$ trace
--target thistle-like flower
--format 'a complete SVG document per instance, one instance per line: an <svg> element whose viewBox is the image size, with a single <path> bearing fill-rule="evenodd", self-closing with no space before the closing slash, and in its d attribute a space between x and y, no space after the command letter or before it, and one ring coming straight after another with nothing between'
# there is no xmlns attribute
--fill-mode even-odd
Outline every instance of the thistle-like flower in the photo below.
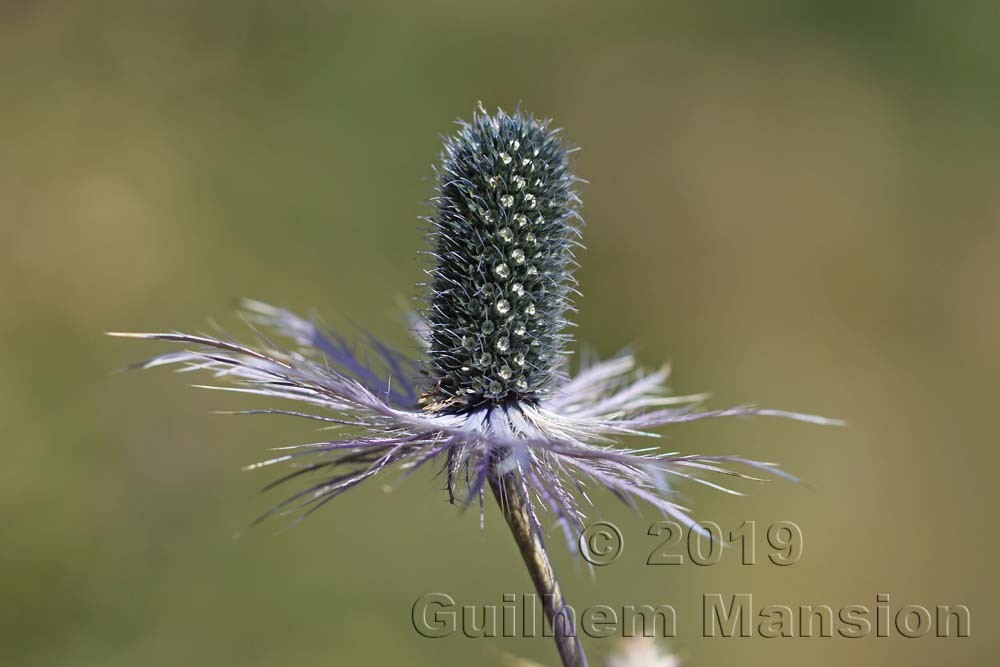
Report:
<svg viewBox="0 0 1000 667"><path fill-rule="evenodd" d="M432 463L443 466L451 501L482 506L487 485L497 494L538 589L553 598L550 619L562 606L542 543L544 512L548 512L571 541L582 527L592 499L587 488L604 487L626 502L642 501L690 527L694 523L675 497L673 480L689 478L722 490L712 475L748 476L730 466L776 472L774 465L734 456L705 456L616 447L622 436L652 436L655 428L712 417L767 414L818 423L831 423L815 416L743 406L714 411L702 409L703 395L671 396L664 387L669 371L642 372L628 353L569 372L565 315L572 310L574 249L579 243L581 219L569 155L559 131L523 112L488 114L481 109L446 143L438 166L434 213L428 218L432 265L428 270L426 309L414 320L425 349L424 359L410 359L369 337L371 364L338 336L316 322L258 302L245 302L245 316L257 335L254 344L242 344L227 337L176 333L113 334L174 342L185 348L147 360L142 368L178 363L185 371L208 371L228 389L301 403L306 409L273 408L246 412L294 415L350 430L350 436L286 448L251 469L287 462L294 468L271 486L298 478L309 482L268 513L311 513L340 494L394 465L408 472ZM585 664L578 646L560 646L565 664Z"/></svg>
<svg viewBox="0 0 1000 667"><path fill-rule="evenodd" d="M609 656L607 662L607 667L681 667L681 661L675 656L669 653L661 652L654 639L645 637L636 637L621 641L619 651Z"/></svg>
<svg viewBox="0 0 1000 667"><path fill-rule="evenodd" d="M620 641L615 651L608 655L605 661L605 667L681 667L682 663L676 656L668 652L664 652L658 647L655 639L643 636L624 638ZM546 667L538 663L508 655L504 663L505 667Z"/></svg>

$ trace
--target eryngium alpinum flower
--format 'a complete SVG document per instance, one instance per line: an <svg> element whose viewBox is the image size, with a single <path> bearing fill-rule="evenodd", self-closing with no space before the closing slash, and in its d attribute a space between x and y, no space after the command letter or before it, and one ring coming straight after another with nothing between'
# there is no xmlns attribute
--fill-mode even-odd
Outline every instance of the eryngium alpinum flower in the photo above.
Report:
<svg viewBox="0 0 1000 667"><path fill-rule="evenodd" d="M544 507L571 538L583 527L592 487L606 488L625 502L643 501L689 526L693 524L675 496L673 480L689 479L722 489L710 476L744 476L732 466L775 471L774 465L734 456L706 456L617 447L622 436L654 436L654 428L713 417L747 415L781 416L817 423L832 423L810 415L742 406L721 410L701 409L702 396L671 396L666 391L667 369L644 373L627 353L568 372L566 329L581 220L567 150L557 130L525 113L487 115L481 108L445 145L437 172L436 211L429 217L431 257L425 310L415 326L425 349L424 359L410 359L369 337L367 354L356 352L340 337L315 321L257 302L245 302L245 315L256 336L248 345L226 337L177 333L112 334L173 342L184 347L137 365L144 368L171 364L212 374L223 388L298 403L302 408L275 407L244 412L292 415L346 430L344 437L279 449L276 455L249 468L285 463L293 468L267 488L292 480L307 480L305 486L264 515L311 513L342 493L394 465L408 473L431 463L442 464L451 501L481 503L487 485L512 475L525 500L530 522L540 534Z"/></svg>

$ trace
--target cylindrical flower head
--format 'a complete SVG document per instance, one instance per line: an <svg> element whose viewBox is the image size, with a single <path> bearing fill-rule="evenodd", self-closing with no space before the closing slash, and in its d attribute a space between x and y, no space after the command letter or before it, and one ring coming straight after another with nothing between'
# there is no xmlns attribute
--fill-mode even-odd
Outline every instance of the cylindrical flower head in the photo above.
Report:
<svg viewBox="0 0 1000 667"><path fill-rule="evenodd" d="M453 137L446 140L437 174L438 186L431 236L435 264L430 271L430 292L427 312L430 371L436 383L423 400L428 410L455 409L516 400L530 401L547 391L560 364L568 336L563 332L574 263L572 249L579 236L577 207L579 200L573 190L574 176L569 172L568 155L556 130L549 130L548 124L523 113L507 114L500 110L493 116L480 112Z"/></svg>

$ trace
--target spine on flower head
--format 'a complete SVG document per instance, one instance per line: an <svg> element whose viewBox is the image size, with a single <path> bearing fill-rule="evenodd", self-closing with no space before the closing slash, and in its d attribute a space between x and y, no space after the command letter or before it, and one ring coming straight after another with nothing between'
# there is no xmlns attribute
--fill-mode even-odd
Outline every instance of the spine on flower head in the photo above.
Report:
<svg viewBox="0 0 1000 667"><path fill-rule="evenodd" d="M576 196L566 148L562 144L557 130L523 112L488 114L480 107L470 123L463 123L457 135L446 140L437 173L436 211L430 219L433 266L428 272L430 292L426 316L428 322L429 370L435 383L423 398L426 410L459 409L516 400L531 400L547 391L558 369L569 336L564 332L574 265L572 250L579 234Z"/></svg>

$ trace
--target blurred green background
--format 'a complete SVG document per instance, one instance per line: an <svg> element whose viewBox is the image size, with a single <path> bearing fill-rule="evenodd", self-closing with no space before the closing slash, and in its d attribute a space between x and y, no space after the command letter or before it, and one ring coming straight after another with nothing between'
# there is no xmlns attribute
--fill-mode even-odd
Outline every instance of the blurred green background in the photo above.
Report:
<svg viewBox="0 0 1000 667"><path fill-rule="evenodd" d="M106 329L203 329L212 315L235 330L234 298L247 296L308 312L349 331L355 322L397 345L410 346L400 315L421 276L421 224L440 138L479 101L553 117L577 146L586 220L577 338L605 356L633 342L647 366L672 359L676 391L714 391L713 406L751 401L845 418L846 430L769 420L718 422L672 429L667 448L775 459L816 488L781 482L741 486L747 499L686 487L697 516L733 529L743 521L795 520L806 535L805 555L795 567L740 566L728 555L715 567L649 568L643 562L657 542L644 533L651 520L601 499L627 540L623 559L593 576L555 541L563 587L573 605L670 603L678 610L680 636L669 644L691 665L978 665L997 655L996 484L1000 345L1000 24L996 2L884 1L632 2L49 2L0 3L0 418L6 440L0 472L0 665L494 665L510 654L555 665L548 640L421 639L410 626L410 606L424 592L445 591L463 603L498 604L503 592L528 592L529 582L498 513L489 513L485 530L450 506L432 474L365 484L291 531L278 522L247 530L249 520L282 496L255 493L274 473L239 473L269 447L306 441L315 433L291 419L222 417L210 412L248 405L246 399L185 388L190 376L110 373L161 348L101 336ZM876 593L891 593L893 605L963 603L973 611L970 639L701 639L700 596L706 592L752 592L758 600L785 604L874 605ZM613 647L611 640L587 640L594 665Z"/></svg>

